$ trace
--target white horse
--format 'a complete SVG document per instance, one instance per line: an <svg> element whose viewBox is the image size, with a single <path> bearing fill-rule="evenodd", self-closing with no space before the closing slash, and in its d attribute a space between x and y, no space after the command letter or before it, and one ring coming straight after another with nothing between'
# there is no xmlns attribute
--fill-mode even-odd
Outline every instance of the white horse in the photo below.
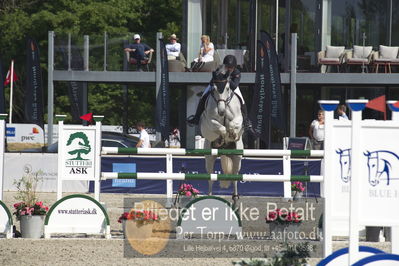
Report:
<svg viewBox="0 0 399 266"><path fill-rule="evenodd" d="M221 71L216 74L218 80L214 80L214 85L210 88L211 92L207 100L205 108L200 120L200 124L201 132L205 139L204 148L243 149L242 135L243 133L243 117L241 111L241 103L239 98L230 88L229 83L223 71ZM241 167L242 155L221 155L221 165L224 174L238 174ZM213 173L214 169L214 164L217 156L207 155L205 157L207 173ZM234 193L233 198L235 205L238 198L237 180L234 183ZM231 183L228 181L223 181L219 184L223 187L229 187ZM212 180L209 183L209 194L212 194Z"/></svg>

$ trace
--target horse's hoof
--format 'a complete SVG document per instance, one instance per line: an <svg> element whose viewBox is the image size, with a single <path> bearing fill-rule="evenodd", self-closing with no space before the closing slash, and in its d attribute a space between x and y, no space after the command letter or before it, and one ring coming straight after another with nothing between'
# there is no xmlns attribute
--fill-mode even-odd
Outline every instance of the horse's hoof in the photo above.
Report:
<svg viewBox="0 0 399 266"><path fill-rule="evenodd" d="M224 142L224 141L220 136L219 138L212 142L212 147L215 148L219 148L223 146Z"/></svg>

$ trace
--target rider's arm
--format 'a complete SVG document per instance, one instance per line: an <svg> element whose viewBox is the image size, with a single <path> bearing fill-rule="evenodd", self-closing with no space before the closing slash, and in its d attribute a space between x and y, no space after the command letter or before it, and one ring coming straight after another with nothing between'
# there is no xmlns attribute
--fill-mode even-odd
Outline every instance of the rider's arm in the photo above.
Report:
<svg viewBox="0 0 399 266"><path fill-rule="evenodd" d="M239 70L235 69L230 75L230 87L233 91L234 90L238 87L240 82L241 74Z"/></svg>

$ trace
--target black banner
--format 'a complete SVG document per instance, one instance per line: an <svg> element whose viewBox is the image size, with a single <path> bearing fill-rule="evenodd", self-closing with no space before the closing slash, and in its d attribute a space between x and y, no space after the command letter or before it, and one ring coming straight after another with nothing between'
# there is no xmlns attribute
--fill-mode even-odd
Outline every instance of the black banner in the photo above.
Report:
<svg viewBox="0 0 399 266"><path fill-rule="evenodd" d="M276 51L274 42L270 35L266 31L261 31L261 41L266 49L266 58L265 56L266 63L266 72L264 72L266 76L267 85L267 89L270 90L270 105L271 103L270 110L271 124L271 128L279 130L283 133L284 131L284 125L282 109L282 103L281 84L280 75L278 63L278 57Z"/></svg>
<svg viewBox="0 0 399 266"><path fill-rule="evenodd" d="M269 129L270 123L268 114L270 113L270 91L267 84L269 81L266 79L267 75L266 48L262 42L258 40L257 45L256 77L254 93L252 102L251 107L250 118L255 132L264 142L269 143Z"/></svg>
<svg viewBox="0 0 399 266"><path fill-rule="evenodd" d="M2 64L1 59L0 60L0 113L4 113L6 112L5 109L6 109L5 104L5 97L4 84L4 80Z"/></svg>
<svg viewBox="0 0 399 266"><path fill-rule="evenodd" d="M71 81L67 82L68 86L68 96L70 101L71 107L72 118L74 122L81 122L80 116L84 115L83 114L83 98L84 82ZM77 47L71 47L71 70L83 70L84 66L83 62L83 58ZM68 51L64 48L60 48L63 56L63 62L66 69L68 69Z"/></svg>
<svg viewBox="0 0 399 266"><path fill-rule="evenodd" d="M156 128L158 132L161 132L162 138L163 140L168 139L170 131L170 127L169 123L170 117L169 94L169 76L168 65L167 54L165 46L163 39L159 39L160 43L161 75L161 79L157 97L156 110Z"/></svg>
<svg viewBox="0 0 399 266"><path fill-rule="evenodd" d="M27 72L26 76L25 99L25 121L27 122L36 124L44 128L43 105L43 94L42 79L40 63L40 58L39 49L35 40L31 39L28 39L27 44L27 53L26 68Z"/></svg>

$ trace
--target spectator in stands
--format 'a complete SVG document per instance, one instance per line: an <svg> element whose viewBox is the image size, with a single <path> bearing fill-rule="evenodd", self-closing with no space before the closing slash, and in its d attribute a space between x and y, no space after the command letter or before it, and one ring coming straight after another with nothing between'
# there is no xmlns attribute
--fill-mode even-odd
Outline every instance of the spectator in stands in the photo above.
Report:
<svg viewBox="0 0 399 266"><path fill-rule="evenodd" d="M178 128L174 128L170 135L169 136L169 147L172 148L180 148L181 144L180 139L180 132Z"/></svg>
<svg viewBox="0 0 399 266"><path fill-rule="evenodd" d="M349 120L348 116L346 114L346 107L343 103L342 105L339 105L337 111L338 115L338 119L341 120Z"/></svg>
<svg viewBox="0 0 399 266"><path fill-rule="evenodd" d="M181 44L176 41L178 40L176 34L172 34L169 38L170 43L165 45L168 57L168 60L179 60L179 58L181 50Z"/></svg>
<svg viewBox="0 0 399 266"><path fill-rule="evenodd" d="M134 43L129 45L128 47L124 49L126 51L130 53L131 63L133 63L137 65L137 71L143 71L141 67L143 64L147 64L149 59L148 55L153 52L154 52L154 49L153 49L146 44L145 43L141 43L141 38L139 34L134 34Z"/></svg>
<svg viewBox="0 0 399 266"><path fill-rule="evenodd" d="M149 136L146 130L145 129L145 125L143 122L139 122L136 124L136 128L137 130L140 134L139 138L139 142L136 145L137 148L151 148L151 146Z"/></svg>
<svg viewBox="0 0 399 266"><path fill-rule="evenodd" d="M214 60L214 46L212 42L210 42L210 37L207 35L202 35L201 38L201 43L200 50L198 58L195 58L193 63L191 69L186 68L186 71L197 71L202 68L203 65L207 62L215 61Z"/></svg>
<svg viewBox="0 0 399 266"><path fill-rule="evenodd" d="M311 140L312 145L312 149L316 150L320 150L324 149L324 111L320 110L318 112L317 119L313 120L309 128L309 136Z"/></svg>

